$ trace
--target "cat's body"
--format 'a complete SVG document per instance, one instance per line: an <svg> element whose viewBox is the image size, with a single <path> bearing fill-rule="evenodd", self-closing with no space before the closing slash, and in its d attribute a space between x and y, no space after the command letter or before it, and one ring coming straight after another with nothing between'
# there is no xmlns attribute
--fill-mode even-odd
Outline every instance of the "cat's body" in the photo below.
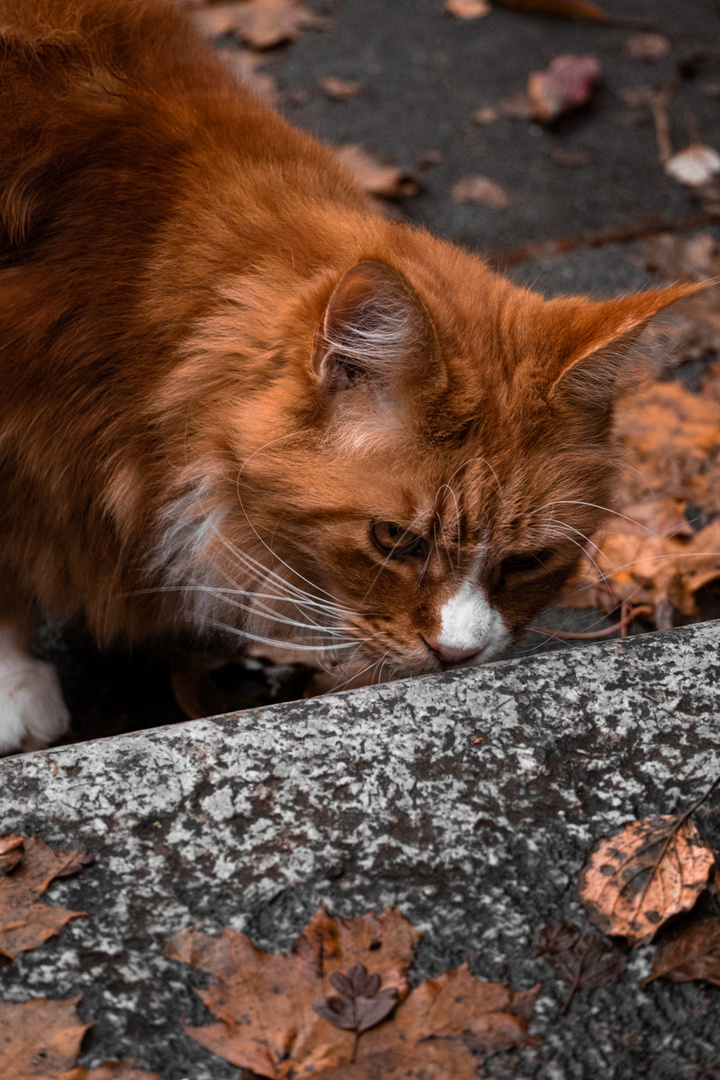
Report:
<svg viewBox="0 0 720 1080"><path fill-rule="evenodd" d="M573 299L546 302L490 273L481 261L423 232L377 217L332 154L240 88L176 8L151 0L0 0L0 444L0 751L44 744L64 732L67 716L53 672L26 651L35 613L58 620L82 616L101 645L176 638L240 649L247 640L290 645L288 653L347 674L419 673L494 658L559 587L606 502L613 468L607 446L610 409L630 366L624 346L642 322L683 293L681 288L599 304Z"/></svg>

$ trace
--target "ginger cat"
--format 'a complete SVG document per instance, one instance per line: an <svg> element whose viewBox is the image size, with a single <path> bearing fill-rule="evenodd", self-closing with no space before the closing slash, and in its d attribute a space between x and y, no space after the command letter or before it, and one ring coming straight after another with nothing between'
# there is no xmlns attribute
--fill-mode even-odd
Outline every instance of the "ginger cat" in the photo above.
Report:
<svg viewBox="0 0 720 1080"><path fill-rule="evenodd" d="M0 0L3 46L0 74L0 331L2 390L0 397L0 752L42 747L65 733L69 719L54 669L31 656L29 644L37 615L58 621L82 616L100 645L175 639L236 654L249 642L309 660L342 680L425 673L494 659L559 588L608 502L615 463L608 445L613 402L637 370L639 331L656 312L698 286L680 286L605 302L566 297L548 302L491 272L480 259L418 229L379 218L331 152L238 86L177 6L157 0Z"/></svg>

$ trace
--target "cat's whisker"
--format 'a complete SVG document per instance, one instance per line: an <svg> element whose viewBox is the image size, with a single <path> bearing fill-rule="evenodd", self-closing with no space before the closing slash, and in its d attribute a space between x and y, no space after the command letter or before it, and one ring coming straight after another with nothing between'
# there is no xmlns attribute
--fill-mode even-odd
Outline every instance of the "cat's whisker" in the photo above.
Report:
<svg viewBox="0 0 720 1080"><path fill-rule="evenodd" d="M319 603L323 603L328 611L333 610L338 613L348 614L347 610L334 602L324 600L296 586L245 552L241 551L226 538L220 531L216 529L216 534L221 541L237 561L247 569L251 568L254 574L258 573L263 577L272 579L276 587L290 594L294 594L298 598L310 598ZM287 566L291 573L295 574L292 568Z"/></svg>
<svg viewBox="0 0 720 1080"><path fill-rule="evenodd" d="M449 492L453 500L455 508L457 536L457 550L455 554L455 572L459 574L459 560L462 541L461 524L461 517L458 499L450 483L449 482L441 485L436 494L436 500L440 498L440 493L444 490ZM449 548L445 545L449 560L451 559Z"/></svg>
<svg viewBox="0 0 720 1080"><path fill-rule="evenodd" d="M320 592L329 597L333 602L335 598L328 592L315 584L306 578L287 563L271 549L269 545L265 542L252 522L238 493L238 498L240 506L247 521L254 534L258 540L274 559L283 566L294 576L303 581L312 588L316 588Z"/></svg>
<svg viewBox="0 0 720 1080"><path fill-rule="evenodd" d="M605 576L592 555L587 550L584 545L578 542L574 537L569 535L561 530L555 530L554 534L559 538L565 539L574 544L580 551L584 555L588 558L597 572L601 579L605 580ZM558 523L562 525L564 523ZM578 530L572 530L576 532Z"/></svg>
<svg viewBox="0 0 720 1080"><path fill-rule="evenodd" d="M258 635L229 624L224 623L216 619L210 619L209 624L224 633L250 641L266 645L273 648L284 649L292 652L297 651L332 653L341 649L356 648L359 644L371 641L372 637L358 638L352 641L315 644L311 645L273 639Z"/></svg>
<svg viewBox="0 0 720 1080"><path fill-rule="evenodd" d="M377 664L377 661L373 661L358 672L354 672L347 678L335 686L333 686L331 691L327 691L334 693L342 691L344 688L367 672L375 668Z"/></svg>
<svg viewBox="0 0 720 1080"><path fill-rule="evenodd" d="M621 513L610 508L580 500L558 500L547 503L533 511L534 515L542 510L561 505L578 505L596 509L631 523L634 527L643 529L652 537L659 535L646 526L627 515Z"/></svg>

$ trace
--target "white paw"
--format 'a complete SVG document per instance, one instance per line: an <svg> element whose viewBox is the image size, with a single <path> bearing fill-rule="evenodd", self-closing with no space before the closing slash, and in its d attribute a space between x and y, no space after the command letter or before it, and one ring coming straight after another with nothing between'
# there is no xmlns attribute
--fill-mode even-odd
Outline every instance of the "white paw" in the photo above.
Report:
<svg viewBox="0 0 720 1080"><path fill-rule="evenodd" d="M69 714L64 702L57 674L52 665L28 656L0 655L0 756L15 752L41 749L65 733L69 726Z"/></svg>

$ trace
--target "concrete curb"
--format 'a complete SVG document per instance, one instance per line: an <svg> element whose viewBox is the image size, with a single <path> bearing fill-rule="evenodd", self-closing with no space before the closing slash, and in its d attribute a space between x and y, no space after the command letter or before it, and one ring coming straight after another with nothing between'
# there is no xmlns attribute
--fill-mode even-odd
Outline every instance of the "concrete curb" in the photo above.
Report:
<svg viewBox="0 0 720 1080"><path fill-rule="evenodd" d="M419 978L470 958L474 973L523 988L544 979L536 1027L542 1045L492 1059L494 1076L583 1077L643 1075L645 1064L653 1077L702 1076L712 1056L720 1064L717 991L694 985L655 984L641 993L636 980L647 971L649 950L634 953L623 983L580 995L566 1018L556 1021L563 990L542 960L532 959L531 939L538 926L561 917L587 924L576 900L576 878L591 838L616 828L626 819L684 807L720 770L720 627L713 623L578 649L173 726L5 760L0 766L0 820L3 830L36 831L51 843L86 842L98 859L78 877L54 884L49 899L90 913L61 931L60 938L0 969L0 994L12 1000L83 993L84 1016L100 1021L88 1037L83 1064L132 1055L167 1079L226 1080L239 1074L195 1045L180 1029L181 1016L200 1023L207 1015L189 988L203 977L162 957L162 939L187 925L244 929L265 947L286 948L321 899L343 915L396 902L426 934L416 965ZM720 851L720 826L710 806L698 824Z"/></svg>

